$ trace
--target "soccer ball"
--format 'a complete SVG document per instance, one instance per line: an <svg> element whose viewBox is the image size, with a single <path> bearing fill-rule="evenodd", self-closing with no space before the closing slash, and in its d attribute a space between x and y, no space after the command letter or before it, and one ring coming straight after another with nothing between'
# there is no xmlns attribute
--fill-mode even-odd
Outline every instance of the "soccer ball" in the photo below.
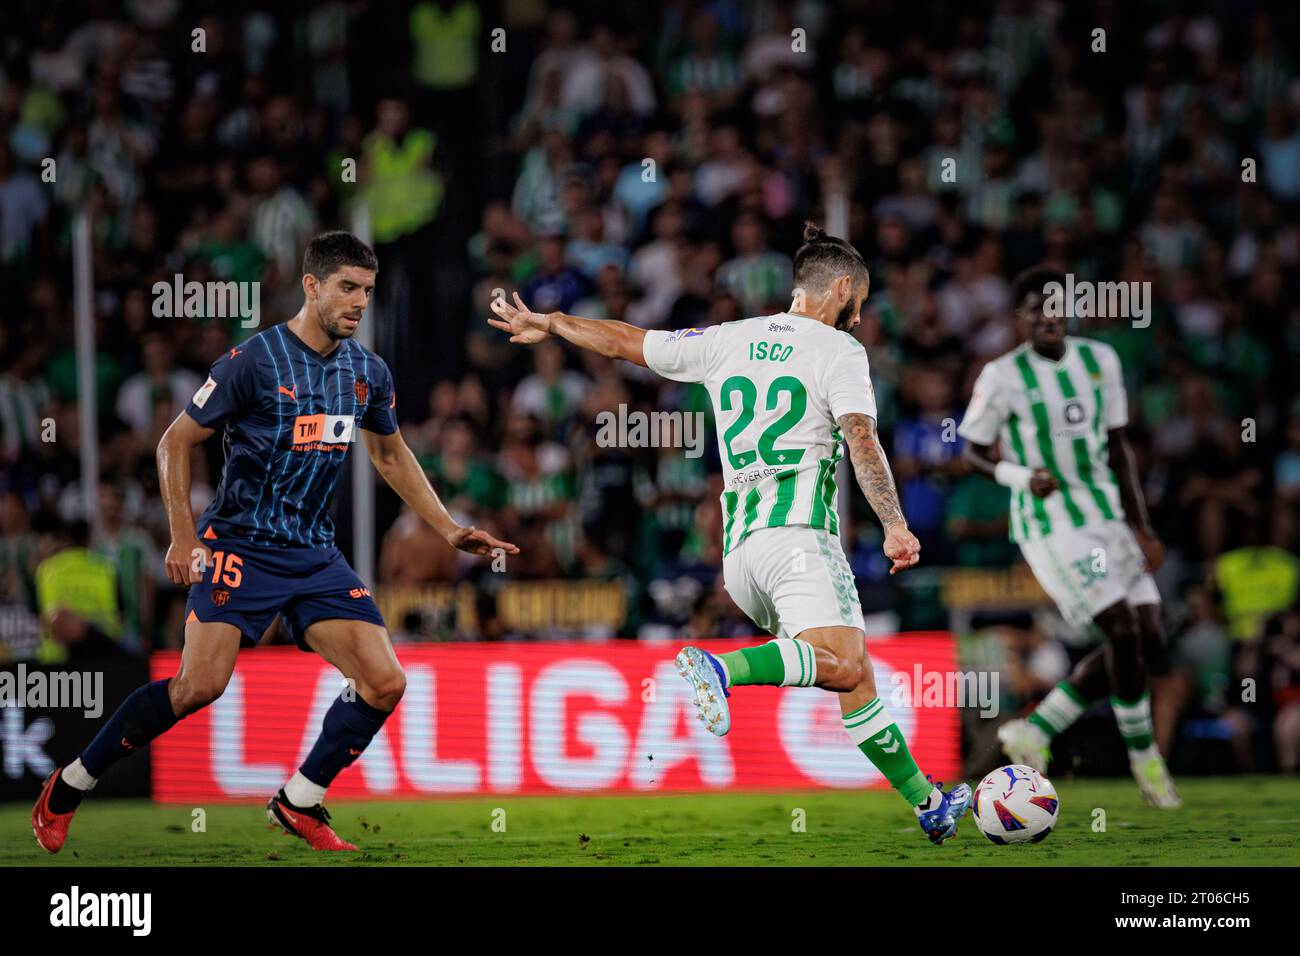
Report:
<svg viewBox="0 0 1300 956"><path fill-rule="evenodd" d="M1059 802L1054 786L1047 778L1031 767L1022 765L1008 765L987 774L975 790L972 811L977 828L991 841L1001 845L1042 841L1050 834L1057 821Z"/></svg>

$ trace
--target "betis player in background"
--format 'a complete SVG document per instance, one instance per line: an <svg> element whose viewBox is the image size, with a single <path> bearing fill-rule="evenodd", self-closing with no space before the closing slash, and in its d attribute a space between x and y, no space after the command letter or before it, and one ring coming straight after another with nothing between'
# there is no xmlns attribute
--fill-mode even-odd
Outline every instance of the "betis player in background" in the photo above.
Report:
<svg viewBox="0 0 1300 956"><path fill-rule="evenodd" d="M1067 335L1064 317L1047 315L1044 305L1050 283L1066 284L1063 274L1034 268L1016 278L1011 293L1027 342L991 362L980 373L958 434L968 442L963 456L976 469L1011 489L1010 532L1035 576L1069 623L1079 627L1094 623L1104 640L1043 700L1027 720L1012 720L998 729L1003 748L1010 760L1046 772L1052 739L1081 716L1089 702L1107 693L1128 751L1131 769L1145 799L1153 806L1173 809L1182 804L1154 740L1147 673L1164 665L1165 647L1158 592L1151 574L1163 561L1163 549L1151 526L1127 434L1127 402L1118 355L1105 343ZM992 449L1000 440L1001 458Z"/></svg>
<svg viewBox="0 0 1300 956"><path fill-rule="evenodd" d="M725 587L742 610L777 639L717 656L687 646L677 656L678 668L694 689L699 718L719 737L729 731L728 689L740 685L815 686L839 694L844 727L852 740L912 806L930 840L940 844L955 834L957 822L970 806L971 790L962 783L946 794L918 769L901 732L877 694L855 583L839 541L835 473L845 438L860 487L886 529L884 549L893 573L917 564L921 547L906 525L888 463L876 433L876 410L866 351L849 332L857 323L870 286L867 268L854 247L809 224L794 263L795 297L790 311L707 328L649 332L623 323L530 312L516 293L515 304L494 299L492 325L510 333L512 343L533 344L553 335L603 355L632 361L672 380L705 384L715 409L725 489L722 495Z"/></svg>
<svg viewBox="0 0 1300 956"><path fill-rule="evenodd" d="M81 799L111 766L219 697L230 679L241 643L255 644L279 614L298 648L317 652L349 679L350 687L328 708L320 735L302 765L266 806L270 822L320 850L356 850L333 831L322 802L330 782L362 753L403 697L405 678L372 595L336 546L329 506L340 470L359 431L374 467L407 504L457 549L480 555L519 549L474 528L459 526L443 506L398 430L392 379L384 361L351 339L370 301L378 266L374 251L350 233L330 232L312 238L303 259L304 305L297 315L233 348L212 366L210 376L163 436L157 452L161 490L173 537L165 559L169 579L189 586L182 660L177 675L140 687L125 700L76 759L49 775L33 810L32 827L41 848L58 852ZM215 497L196 524L190 505L190 458L194 447L221 431L227 457Z"/></svg>

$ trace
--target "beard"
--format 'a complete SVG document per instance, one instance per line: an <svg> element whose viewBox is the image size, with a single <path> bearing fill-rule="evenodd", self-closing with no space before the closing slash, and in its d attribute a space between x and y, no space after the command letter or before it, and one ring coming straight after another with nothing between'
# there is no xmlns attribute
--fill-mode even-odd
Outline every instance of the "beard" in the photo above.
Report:
<svg viewBox="0 0 1300 956"><path fill-rule="evenodd" d="M353 336L355 329L347 329L342 324L341 313L337 313L331 316L322 318L322 327L329 338L336 340L347 339Z"/></svg>
<svg viewBox="0 0 1300 956"><path fill-rule="evenodd" d="M851 298L840 310L834 322L834 326L837 330L844 331L849 331L852 320L856 311L854 302Z"/></svg>

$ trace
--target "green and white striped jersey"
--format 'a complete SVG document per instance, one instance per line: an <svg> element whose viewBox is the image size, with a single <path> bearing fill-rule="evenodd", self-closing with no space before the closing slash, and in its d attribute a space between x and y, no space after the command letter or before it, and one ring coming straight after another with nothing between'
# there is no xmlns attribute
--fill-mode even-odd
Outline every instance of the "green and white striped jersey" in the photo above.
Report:
<svg viewBox="0 0 1300 956"><path fill-rule="evenodd" d="M980 445L990 445L1000 438L1003 458L1034 468L1043 467L1055 475L1061 489L1042 499L1025 490L1012 492L1009 535L1016 542L1040 538L1067 529L1124 518L1118 485L1108 463L1108 431L1128 424L1128 414L1120 361L1113 348L1099 341L1070 336L1060 361L1054 362L1034 351L1027 343L988 363L977 378L969 406L957 434Z"/></svg>
<svg viewBox="0 0 1300 956"><path fill-rule="evenodd" d="M724 554L729 553L750 533L763 527L809 526L838 534L835 469L842 456L842 439L835 422L847 413L877 414L866 350L850 335L804 316L782 313L700 329L648 332L644 344L644 356L650 369L671 380L704 384L714 407L724 479L722 496Z"/></svg>

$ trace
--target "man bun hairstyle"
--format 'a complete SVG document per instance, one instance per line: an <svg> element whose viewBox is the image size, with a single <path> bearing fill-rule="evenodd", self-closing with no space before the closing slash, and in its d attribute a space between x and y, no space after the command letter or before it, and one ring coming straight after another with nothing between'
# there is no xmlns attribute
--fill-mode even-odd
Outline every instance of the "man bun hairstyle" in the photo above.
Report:
<svg viewBox="0 0 1300 956"><path fill-rule="evenodd" d="M867 279L869 275L867 267L860 253L846 240L829 235L825 230L811 221L806 221L803 234L804 243L797 252L794 261L794 281L796 286L819 292L823 290L837 277L846 274L854 276L854 283Z"/></svg>
<svg viewBox="0 0 1300 956"><path fill-rule="evenodd" d="M338 230L321 233L310 240L304 253L302 265L303 274L310 274L323 282L341 268L351 266L359 267L372 271L378 271L378 261L373 249L350 232Z"/></svg>

